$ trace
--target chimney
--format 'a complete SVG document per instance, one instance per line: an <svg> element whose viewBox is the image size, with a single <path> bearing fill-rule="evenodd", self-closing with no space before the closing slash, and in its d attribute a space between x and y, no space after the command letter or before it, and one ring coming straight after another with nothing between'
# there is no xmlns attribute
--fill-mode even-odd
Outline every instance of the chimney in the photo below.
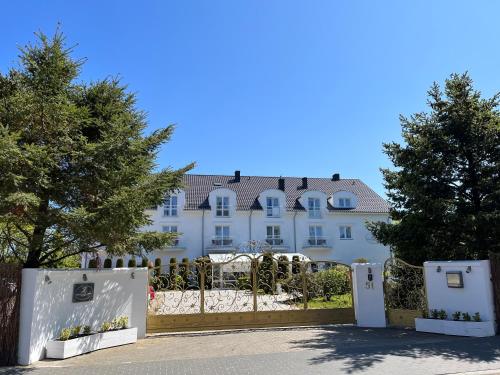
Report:
<svg viewBox="0 0 500 375"><path fill-rule="evenodd" d="M237 169L234 173L234 181L236 182L240 182L241 177L239 169L238 171Z"/></svg>
<svg viewBox="0 0 500 375"><path fill-rule="evenodd" d="M285 191L285 179L281 177L278 180L278 189L284 191Z"/></svg>
<svg viewBox="0 0 500 375"><path fill-rule="evenodd" d="M307 177L303 177L302 180L302 187L303 189L307 189L308 187L308 181Z"/></svg>
<svg viewBox="0 0 500 375"><path fill-rule="evenodd" d="M339 173L336 173L332 175L332 181L338 181L340 180L340 176Z"/></svg>

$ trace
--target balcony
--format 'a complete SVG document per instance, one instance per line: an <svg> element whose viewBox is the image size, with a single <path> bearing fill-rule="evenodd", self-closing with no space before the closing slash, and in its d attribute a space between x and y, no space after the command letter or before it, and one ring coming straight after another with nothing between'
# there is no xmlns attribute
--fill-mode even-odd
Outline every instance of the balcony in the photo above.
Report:
<svg viewBox="0 0 500 375"><path fill-rule="evenodd" d="M284 244L284 240L282 238L275 236L268 236L265 240L271 247L271 249L276 250L288 250L289 247L288 246Z"/></svg>
<svg viewBox="0 0 500 375"><path fill-rule="evenodd" d="M186 247L182 245L181 241L178 239L174 239L176 240L173 240L172 244L165 247L164 250L169 251L179 251L186 250Z"/></svg>
<svg viewBox="0 0 500 375"><path fill-rule="evenodd" d="M322 218L321 211L320 209L313 209L309 208L308 210L308 214L310 219L320 219Z"/></svg>
<svg viewBox="0 0 500 375"><path fill-rule="evenodd" d="M205 248L209 250L214 253L222 253L231 252L235 251L235 247L233 244L233 239L230 237L221 237L217 236L212 238L210 244Z"/></svg>
<svg viewBox="0 0 500 375"><path fill-rule="evenodd" d="M304 249L329 249L332 247L329 243L328 239L325 237L309 237L305 242L303 246Z"/></svg>
<svg viewBox="0 0 500 375"><path fill-rule="evenodd" d="M278 218L281 216L280 213L280 207L272 206L268 206L266 209L266 217L274 218Z"/></svg>

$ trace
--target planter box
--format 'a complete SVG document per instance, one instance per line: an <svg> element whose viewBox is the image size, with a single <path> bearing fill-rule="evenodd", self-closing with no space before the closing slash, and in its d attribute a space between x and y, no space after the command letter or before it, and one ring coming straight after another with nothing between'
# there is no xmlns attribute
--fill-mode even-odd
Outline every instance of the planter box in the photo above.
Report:
<svg viewBox="0 0 500 375"><path fill-rule="evenodd" d="M133 343L137 341L137 328L129 328L120 330L93 334L88 336L81 337L64 341L55 340L48 341L46 347L46 357L48 358L63 359L90 352L101 349L122 345Z"/></svg>
<svg viewBox="0 0 500 375"><path fill-rule="evenodd" d="M491 321L478 322L470 321L456 321L432 319L415 318L415 323L416 331L441 334L463 336L480 337L495 336L495 322Z"/></svg>

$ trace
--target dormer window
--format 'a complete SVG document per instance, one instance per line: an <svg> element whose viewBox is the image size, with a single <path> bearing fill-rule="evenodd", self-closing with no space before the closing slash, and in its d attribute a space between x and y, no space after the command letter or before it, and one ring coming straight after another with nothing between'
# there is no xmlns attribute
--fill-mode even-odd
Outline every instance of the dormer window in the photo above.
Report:
<svg viewBox="0 0 500 375"><path fill-rule="evenodd" d="M216 216L219 217L229 217L229 197L227 196L217 196L216 199Z"/></svg>
<svg viewBox="0 0 500 375"><path fill-rule="evenodd" d="M266 216L269 217L280 217L279 199L275 197L267 197L266 200Z"/></svg>
<svg viewBox="0 0 500 375"><path fill-rule="evenodd" d="M164 205L164 216L177 216L178 212L178 200L177 196L169 196L165 198Z"/></svg>
<svg viewBox="0 0 500 375"><path fill-rule="evenodd" d="M344 208L350 208L351 206L351 199L349 198L339 198L339 207Z"/></svg>
<svg viewBox="0 0 500 375"><path fill-rule="evenodd" d="M320 199L318 198L308 198L308 208L309 218L321 218L320 203Z"/></svg>

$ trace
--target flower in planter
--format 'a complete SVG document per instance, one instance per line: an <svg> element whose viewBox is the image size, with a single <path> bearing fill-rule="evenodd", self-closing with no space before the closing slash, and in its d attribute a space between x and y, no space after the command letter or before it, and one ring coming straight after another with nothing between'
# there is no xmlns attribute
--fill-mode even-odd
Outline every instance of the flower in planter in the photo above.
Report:
<svg viewBox="0 0 500 375"><path fill-rule="evenodd" d="M481 320L480 314L481 313L477 312L473 315L473 320L476 322L480 322Z"/></svg>
<svg viewBox="0 0 500 375"><path fill-rule="evenodd" d="M433 319L438 319L439 317L439 311L436 309L431 309L433 310L430 310L432 320Z"/></svg>
<svg viewBox="0 0 500 375"><path fill-rule="evenodd" d="M445 310L444 309L440 309L442 310L439 310L438 314L438 318L442 320L446 320L447 318L447 314Z"/></svg>
<svg viewBox="0 0 500 375"><path fill-rule="evenodd" d="M128 318L127 316L123 316L119 318L118 319L118 328L121 329L126 329L128 325Z"/></svg>
<svg viewBox="0 0 500 375"><path fill-rule="evenodd" d="M71 336L71 334L72 330L69 328L64 328L63 330L62 328L60 335L59 334L59 339L60 341L64 341L68 340Z"/></svg>
<svg viewBox="0 0 500 375"><path fill-rule="evenodd" d="M81 330L81 326L79 325L72 327L71 330L71 336L76 337L79 335Z"/></svg>
<svg viewBox="0 0 500 375"><path fill-rule="evenodd" d="M102 323L101 327L100 332L105 332L110 330L114 327L113 326L111 322L105 322L103 323Z"/></svg>
<svg viewBox="0 0 500 375"><path fill-rule="evenodd" d="M465 312L467 313L463 313L462 316L463 320L466 321L471 321L471 317L469 313Z"/></svg>
<svg viewBox="0 0 500 375"><path fill-rule="evenodd" d="M91 327L89 325L85 325L83 328L83 334L86 335L90 335L91 333Z"/></svg>

